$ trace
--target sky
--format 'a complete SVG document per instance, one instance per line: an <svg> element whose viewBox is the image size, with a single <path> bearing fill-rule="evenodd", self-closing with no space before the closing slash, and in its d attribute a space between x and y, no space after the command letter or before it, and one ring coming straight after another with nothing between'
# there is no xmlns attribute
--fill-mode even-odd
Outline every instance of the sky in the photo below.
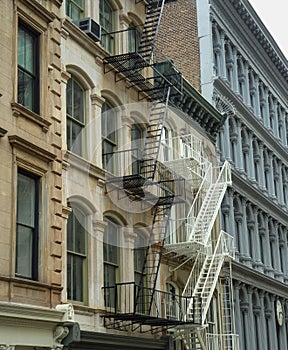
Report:
<svg viewBox="0 0 288 350"><path fill-rule="evenodd" d="M288 0L273 0L272 2L268 0L249 0L251 4L261 19L264 24L271 34L288 60L288 33L287 24L288 4Z"/></svg>

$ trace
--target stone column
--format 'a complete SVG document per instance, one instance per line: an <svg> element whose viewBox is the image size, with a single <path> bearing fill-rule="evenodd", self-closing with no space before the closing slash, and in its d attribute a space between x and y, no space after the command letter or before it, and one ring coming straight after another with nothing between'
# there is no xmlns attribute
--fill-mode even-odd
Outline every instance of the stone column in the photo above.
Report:
<svg viewBox="0 0 288 350"><path fill-rule="evenodd" d="M279 181L279 188L277 192L278 192L278 201L281 206L285 208L284 198L283 183L283 177L282 168L283 164L281 160L280 159L277 163L278 167Z"/></svg>
<svg viewBox="0 0 288 350"><path fill-rule="evenodd" d="M261 334L260 341L259 340L260 348L262 350L269 350L268 346L269 346L268 342L267 341L267 335L266 322L265 313L264 296L264 292L262 291L259 292L260 304L260 318L261 330L259 334Z"/></svg>
<svg viewBox="0 0 288 350"><path fill-rule="evenodd" d="M285 315L285 306L284 308L285 302L287 300L283 299L279 301L281 302L284 314L283 317L283 322L282 326L278 325L279 329L279 334L278 332L279 338L279 350L286 349L288 348L288 335L286 331L285 322L285 317L287 320L287 315Z"/></svg>
<svg viewBox="0 0 288 350"><path fill-rule="evenodd" d="M226 159L230 162L232 161L231 155L230 142L229 124L229 119L228 117L225 121L224 126L223 140L224 154Z"/></svg>
<svg viewBox="0 0 288 350"><path fill-rule="evenodd" d="M276 322L275 305L275 297L273 294L271 297L271 305L272 309L271 316L271 326L269 330L270 331L271 341L271 349L276 350L283 350L281 349L282 348L278 349L277 332Z"/></svg>
<svg viewBox="0 0 288 350"><path fill-rule="evenodd" d="M250 108L251 104L250 98L249 83L249 65L247 61L246 60L243 64L244 70L245 84L244 97L244 101Z"/></svg>
<svg viewBox="0 0 288 350"><path fill-rule="evenodd" d="M241 120L239 119L238 118L236 122L237 124L237 145L236 156L235 165L242 174L244 172L243 163L243 156L241 136Z"/></svg>
<svg viewBox="0 0 288 350"><path fill-rule="evenodd" d="M252 299L253 289L252 287L249 287L247 291L248 293L248 321L250 326L249 338L249 348L252 350L256 349L256 341L255 328L256 326L254 318L253 309L253 303Z"/></svg>
<svg viewBox="0 0 288 350"><path fill-rule="evenodd" d="M270 243L269 230L268 221L269 219L267 214L266 213L264 217L265 225L265 238L264 240L265 244L263 248L266 250L263 253L263 254L265 258L265 273L269 276L274 277L274 273L271 262L271 256Z"/></svg>
<svg viewBox="0 0 288 350"><path fill-rule="evenodd" d="M104 231L107 225L107 222L100 220L93 220L93 231L94 247L92 256L97 258L98 263L94 262L93 277L94 285L89 287L93 289L93 298L90 299L89 305L94 308L103 309L105 308L103 287L104 285L103 256L103 239Z"/></svg>
<svg viewBox="0 0 288 350"><path fill-rule="evenodd" d="M277 106L278 103L276 99L273 100L273 104L274 120L273 118L274 122L274 126L273 124L274 130L274 135L278 140L279 138L279 126L278 122L279 123L278 119Z"/></svg>
<svg viewBox="0 0 288 350"><path fill-rule="evenodd" d="M269 163L270 167L269 172L269 195L274 199L276 199L275 192L274 180L273 167L273 155L272 151L269 151L268 153L269 159Z"/></svg>
<svg viewBox="0 0 288 350"><path fill-rule="evenodd" d="M244 338L242 326L241 321L241 312L239 296L240 285L241 285L239 281L236 281L234 284L234 295L235 313L235 319L236 331L239 335L240 349L244 349L244 345L243 342Z"/></svg>
<svg viewBox="0 0 288 350"><path fill-rule="evenodd" d="M241 199L242 209L242 214L243 212L242 221L242 228L241 233L242 231L241 240L241 250L242 260L244 264L248 266L252 266L251 258L249 252L248 248L249 246L248 233L247 228L247 224L246 207L247 203L245 198L243 198Z"/></svg>
<svg viewBox="0 0 288 350"><path fill-rule="evenodd" d="M256 87L255 96L255 111L256 111L255 113L258 118L261 119L260 104L260 100L259 83L259 78L256 74L255 79L255 89Z"/></svg>
<svg viewBox="0 0 288 350"><path fill-rule="evenodd" d="M237 56L237 48L235 47L233 47L232 52L233 56L234 74L233 79L233 83L232 87L236 94L239 94L239 90L238 73Z"/></svg>
<svg viewBox="0 0 288 350"><path fill-rule="evenodd" d="M283 267L284 279L284 283L288 284L288 268L287 264L288 258L288 248L287 233L287 229L286 227L282 227L282 234L279 243L279 245L282 250ZM288 315L287 316L288 318Z"/></svg>
<svg viewBox="0 0 288 350"><path fill-rule="evenodd" d="M259 147L260 157L259 174L259 186L261 190L266 191L265 180L264 176L264 172L265 168L264 163L263 146L264 146L262 141L261 141L258 143Z"/></svg>
<svg viewBox="0 0 288 350"><path fill-rule="evenodd" d="M249 141L249 159L248 170L248 174L247 174L249 179L254 183L256 182L255 175L254 161L253 156L253 135L254 135L253 131L249 131L248 133Z"/></svg>
<svg viewBox="0 0 288 350"><path fill-rule="evenodd" d="M253 213L255 220L254 230L254 234L255 240L254 238L255 248L254 250L255 254L254 260L255 262L255 268L259 271L263 272L263 266L261 260L261 249L260 245L259 228L258 217L257 212L255 208L253 208Z"/></svg>
<svg viewBox="0 0 288 350"><path fill-rule="evenodd" d="M268 94L267 90L263 85L263 97L261 101L260 102L262 106L263 110L263 121L264 125L268 128L270 127L269 113L268 100Z"/></svg>
<svg viewBox="0 0 288 350"><path fill-rule="evenodd" d="M275 267L274 267L276 271L275 274L276 279L282 282L283 282L284 276L281 266L281 260L280 262L281 256L280 246L278 234L279 230L279 224L275 223L273 223L274 233L274 239L273 250L275 265Z"/></svg>
<svg viewBox="0 0 288 350"><path fill-rule="evenodd" d="M227 80L226 70L226 66L225 49L225 35L224 31L221 30L220 33L221 49L220 60L220 64L221 74L220 74L223 79L223 80Z"/></svg>
<svg viewBox="0 0 288 350"><path fill-rule="evenodd" d="M88 135L87 136L89 140L88 151L87 158L98 166L102 168L102 141L101 118L101 110L102 106L105 101L106 100L99 95L95 93L90 95L91 103L91 119L90 126L87 131Z"/></svg>

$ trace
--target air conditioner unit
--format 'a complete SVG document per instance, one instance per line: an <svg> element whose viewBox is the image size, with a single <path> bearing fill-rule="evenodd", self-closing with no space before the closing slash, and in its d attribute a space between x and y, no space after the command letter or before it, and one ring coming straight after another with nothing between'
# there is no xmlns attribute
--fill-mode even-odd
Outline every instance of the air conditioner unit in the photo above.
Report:
<svg viewBox="0 0 288 350"><path fill-rule="evenodd" d="M91 38L96 42L100 41L101 39L101 26L91 18L83 18L85 19L81 19L73 21L74 25L75 24L84 32Z"/></svg>

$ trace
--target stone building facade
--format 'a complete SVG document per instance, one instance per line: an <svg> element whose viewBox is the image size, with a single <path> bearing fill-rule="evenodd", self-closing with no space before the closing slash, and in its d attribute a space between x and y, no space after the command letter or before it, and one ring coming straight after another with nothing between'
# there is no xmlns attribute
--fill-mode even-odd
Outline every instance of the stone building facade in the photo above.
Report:
<svg viewBox="0 0 288 350"><path fill-rule="evenodd" d="M199 51L196 40L189 55L195 56L195 70L189 70L176 51L167 58L167 51L155 47L147 38L158 33L160 18L166 16L164 1L74 0L5 0L2 5L1 28L0 104L2 119L0 129L0 151L2 159L0 177L2 199L0 223L2 233L0 237L0 347L4 349L17 348L86 349L95 347L109 349L193 349L205 344L208 338L202 331L207 328L206 314L210 321L210 335L224 329L222 306L226 307L230 299L223 299L220 290L228 290L225 277L218 286L219 267L234 254L228 248L229 237L219 231L218 208L230 177L230 165L223 165L224 175L216 166L216 134L226 119L200 95L191 83L200 89L199 68ZM222 190L216 195L217 204L206 218L207 225L198 232L205 235L198 240L196 229L201 221L201 208L207 209L207 193L212 196L211 188L220 181ZM208 295L201 290L201 271L212 268L219 246L224 249L208 284ZM172 1L165 7L182 6L186 13L190 3L181 0L178 4ZM194 36L196 29L194 21L191 28Z"/></svg>
<svg viewBox="0 0 288 350"><path fill-rule="evenodd" d="M1 6L1 49L0 88L1 128L0 151L1 155L0 176L1 195L0 224L1 229L0 248L1 271L0 276L0 316L1 320L0 331L0 345L2 349L18 347L42 347L57 348L63 337L67 335L67 329L62 325L73 318L73 311L69 305L58 307L61 303L61 296L63 281L63 269L62 258L65 253L63 244L66 220L69 211L62 200L62 124L61 79L62 70L60 53L61 35L60 9L62 1L2 1Z"/></svg>
<svg viewBox="0 0 288 350"><path fill-rule="evenodd" d="M232 176L233 186L228 190L222 205L221 226L236 239L236 260L232 266L232 271L234 290L236 329L240 336L240 348L249 350L260 349L286 349L288 336L288 263L287 232L288 215L287 178L288 180L287 115L288 61L285 57L247 0L225 2L216 0L206 1L197 1L198 31L200 46L201 76L201 87L203 95L211 102L215 101L217 108L228 116L217 140L220 163L227 159L232 166Z"/></svg>

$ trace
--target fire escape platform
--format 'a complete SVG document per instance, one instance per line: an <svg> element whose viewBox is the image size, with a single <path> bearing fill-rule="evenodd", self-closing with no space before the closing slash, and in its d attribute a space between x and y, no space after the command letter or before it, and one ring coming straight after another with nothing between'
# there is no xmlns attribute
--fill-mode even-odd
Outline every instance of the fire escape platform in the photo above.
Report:
<svg viewBox="0 0 288 350"><path fill-rule="evenodd" d="M165 250L166 254L173 254L173 257L181 257L185 256L189 258L191 258L196 257L199 252L199 250L203 248L203 244L193 241L189 241L185 242L175 243L169 244L165 244Z"/></svg>

